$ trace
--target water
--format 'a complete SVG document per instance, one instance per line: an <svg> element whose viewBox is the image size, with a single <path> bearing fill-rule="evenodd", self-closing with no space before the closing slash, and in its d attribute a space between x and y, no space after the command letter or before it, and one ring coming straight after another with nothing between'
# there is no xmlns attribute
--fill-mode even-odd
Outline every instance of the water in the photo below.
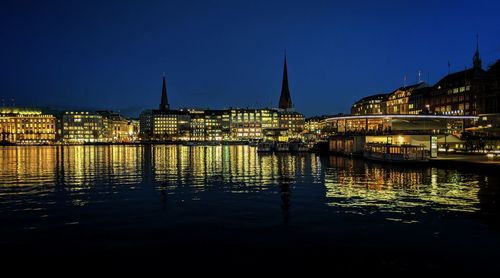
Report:
<svg viewBox="0 0 500 278"><path fill-rule="evenodd" d="M411 168L371 163L358 159L310 154L258 154L252 146L227 146L195 147L158 145L154 146L82 146L0 147L0 246L2 259L56 258L63 259L103 257L119 261L142 259L167 260L171 267L190 267L194 265L227 269L273 267L278 270L314 269L321 270L328 266L344 271L354 271L361 266L372 271L465 271L473 273L493 271L500 254L499 179L498 174L488 176L458 170L421 167Z"/></svg>

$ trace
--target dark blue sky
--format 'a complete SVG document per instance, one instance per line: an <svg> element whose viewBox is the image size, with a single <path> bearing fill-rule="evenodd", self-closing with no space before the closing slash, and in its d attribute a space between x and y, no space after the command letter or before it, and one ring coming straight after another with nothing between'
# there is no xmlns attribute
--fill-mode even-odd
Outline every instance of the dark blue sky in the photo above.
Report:
<svg viewBox="0 0 500 278"><path fill-rule="evenodd" d="M100 108L119 110L135 117L142 109L157 107L160 100L162 71L166 73L169 98L172 107L208 107L212 108L277 106L281 86L283 54L287 50L291 96L297 110L307 115L330 114L349 111L351 104L358 99L371 94L390 91L402 85L404 74L413 82L419 69L432 84L448 72L448 59L454 72L471 66L478 33L480 41L480 50L485 67L500 58L500 2L494 1L238 1L20 1L0 2L0 66L1 97L10 100L13 96L19 106L50 106L56 108Z"/></svg>

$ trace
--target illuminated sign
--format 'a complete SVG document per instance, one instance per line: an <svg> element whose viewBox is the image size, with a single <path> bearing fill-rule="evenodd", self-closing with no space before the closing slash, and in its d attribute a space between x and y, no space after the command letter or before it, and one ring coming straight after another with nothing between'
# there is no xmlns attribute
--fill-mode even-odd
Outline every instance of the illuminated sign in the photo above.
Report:
<svg viewBox="0 0 500 278"><path fill-rule="evenodd" d="M438 140L437 136L431 136L430 139L430 150L431 158L436 158L438 155Z"/></svg>

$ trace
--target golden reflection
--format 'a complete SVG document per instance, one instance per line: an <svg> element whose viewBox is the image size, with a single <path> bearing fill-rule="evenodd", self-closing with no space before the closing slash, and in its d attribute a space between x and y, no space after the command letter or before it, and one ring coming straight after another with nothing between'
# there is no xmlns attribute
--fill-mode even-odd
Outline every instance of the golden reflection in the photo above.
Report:
<svg viewBox="0 0 500 278"><path fill-rule="evenodd" d="M325 185L327 205L350 207L374 207L393 210L406 208L430 206L440 209L463 211L476 211L479 206L478 192L481 186L488 182L487 178L450 170L431 168L415 168L392 165L367 163L363 160L332 156L325 159L312 154L260 154L252 146L196 146L166 145L112 145L108 146L21 146L0 148L1 185L0 194L30 194L48 191L74 193L74 204L83 205L88 201L78 192L90 189L107 193L117 192L116 187L139 184L150 185L159 185L165 194L174 194L174 190L185 189L197 192L209 190L213 187L226 192L239 193L253 192L279 188L285 209L289 206L291 194L296 183ZM14 186L25 188L13 191L7 189Z"/></svg>
<svg viewBox="0 0 500 278"><path fill-rule="evenodd" d="M2 186L28 186L51 185L60 185L69 190L75 190L101 183L126 184L140 183L142 169L141 165L142 153L142 148L135 146L17 146L0 148L0 161Z"/></svg>
<svg viewBox="0 0 500 278"><path fill-rule="evenodd" d="M218 146L193 146L189 147L177 145L157 145L152 147L153 174L155 181L161 183L162 188L173 189L177 187L189 186L190 190L201 191L212 185L221 186L234 193L241 193L265 189L270 185L276 185L282 177L292 181L301 178L319 169L314 155L310 154L295 155L285 154L258 154L254 147L244 145ZM310 169L305 165L312 165ZM317 172L315 176L321 176Z"/></svg>
<svg viewBox="0 0 500 278"><path fill-rule="evenodd" d="M0 164L2 184L4 186L18 186L41 185L49 185L54 183L56 164L56 152L54 147L44 146L24 146L20 147L0 147Z"/></svg>
<svg viewBox="0 0 500 278"><path fill-rule="evenodd" d="M333 200L327 204L332 206L351 207L368 207L373 206L382 209L389 209L418 207L431 205L437 209L443 208L447 210L466 211L477 211L479 202L478 193L480 187L477 177L457 174L459 172L448 170L440 170L433 168L414 168L383 164L372 164L359 159L331 156L328 160L328 166L325 170L325 178L326 196Z"/></svg>
<svg viewBox="0 0 500 278"><path fill-rule="evenodd" d="M116 184L120 185L127 184L136 184L141 182L141 178L142 166L141 162L142 154L142 148L137 146L120 145L100 146L90 146L81 145L77 146L64 146L58 147L58 160L60 164L58 169L61 173L62 181L64 185L75 190L91 187L95 184Z"/></svg>

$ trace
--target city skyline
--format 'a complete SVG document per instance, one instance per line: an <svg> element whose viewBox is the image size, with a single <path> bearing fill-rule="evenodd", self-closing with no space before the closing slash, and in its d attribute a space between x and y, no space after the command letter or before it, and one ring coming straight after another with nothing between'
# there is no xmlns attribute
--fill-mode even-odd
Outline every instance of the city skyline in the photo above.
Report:
<svg viewBox="0 0 500 278"><path fill-rule="evenodd" d="M421 6L411 7L406 4L347 4L316 2L304 7L298 2L261 3L213 1L187 4L175 2L141 5L125 2L115 14L113 2L98 4L53 2L46 4L23 2L6 3L2 13L2 35L6 41L3 59L6 63L1 73L4 90L1 95L9 105L13 97L19 106L40 106L58 109L108 109L118 111L128 116L136 116L144 109L158 107L158 80L165 71L172 108L278 107L283 53L287 51L288 72L294 107L307 116L326 114L348 113L352 103L365 96L393 90L403 85L405 75L410 85L420 72L422 80L433 84L448 73L450 63L452 73L472 66L477 34L484 70L500 56L500 41L494 11L497 4L485 2L435 3L422 2ZM469 17L465 23L454 19L465 11ZM403 14L411 9L414 14L409 18ZM431 32L425 32L431 25L437 27Z"/></svg>

